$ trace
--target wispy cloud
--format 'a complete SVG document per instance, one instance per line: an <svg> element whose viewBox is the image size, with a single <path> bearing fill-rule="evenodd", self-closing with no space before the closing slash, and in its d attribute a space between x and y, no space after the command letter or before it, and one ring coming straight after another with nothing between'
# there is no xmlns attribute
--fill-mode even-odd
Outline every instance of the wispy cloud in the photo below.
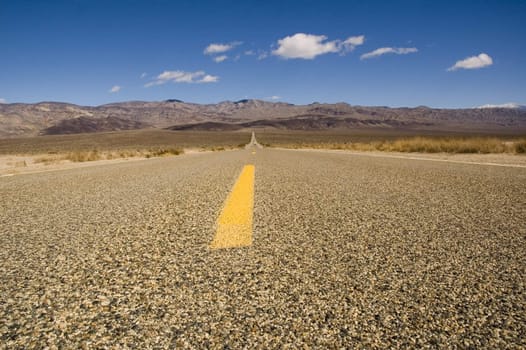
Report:
<svg viewBox="0 0 526 350"><path fill-rule="evenodd" d="M472 56L458 61L451 67L446 70L450 71L454 71L460 69L477 69L489 66L493 64L493 61L491 57L485 53L482 53L477 56Z"/></svg>
<svg viewBox="0 0 526 350"><path fill-rule="evenodd" d="M526 109L526 106L521 105L517 103L511 102L507 103L499 104L487 104L480 106L474 108L485 109L501 108L514 109Z"/></svg>
<svg viewBox="0 0 526 350"><path fill-rule="evenodd" d="M221 56L214 57L213 60L218 63L222 62L228 59L228 56L226 55L219 55Z"/></svg>
<svg viewBox="0 0 526 350"><path fill-rule="evenodd" d="M352 51L358 46L363 45L365 41L365 36L363 35L359 35L361 36L353 36L348 38L341 43L341 48L343 52L348 52Z"/></svg>
<svg viewBox="0 0 526 350"><path fill-rule="evenodd" d="M226 43L213 43L207 46L204 51L203 53L207 55L222 53L226 52L242 44L242 42L238 41L234 41L236 42Z"/></svg>
<svg viewBox="0 0 526 350"><path fill-rule="evenodd" d="M201 83L209 83L218 82L219 78L218 76L209 75L207 74L200 80L196 82Z"/></svg>
<svg viewBox="0 0 526 350"><path fill-rule="evenodd" d="M353 50L358 46L363 44L366 40L364 35L350 37L343 41L338 39L336 40L329 41L327 36L302 33L297 33L291 36L288 36L278 40L278 48L272 51L272 54L287 59L313 59L318 56L329 53L339 53L344 54Z"/></svg>
<svg viewBox="0 0 526 350"><path fill-rule="evenodd" d="M121 90L121 86L117 85L114 85L109 91L109 93L116 93L120 91Z"/></svg>
<svg viewBox="0 0 526 350"><path fill-rule="evenodd" d="M418 52L418 49L413 47L409 48L400 48L386 47L382 47L370 52L364 54L360 56L360 60L368 59L381 56L387 54L395 54L402 55L407 54L414 53Z"/></svg>
<svg viewBox="0 0 526 350"><path fill-rule="evenodd" d="M146 78L148 74L145 72L143 72L140 76L141 79L145 78L145 76Z"/></svg>
<svg viewBox="0 0 526 350"><path fill-rule="evenodd" d="M258 54L258 55L257 59L259 60L263 60L267 58L268 56L268 52L264 51L260 51Z"/></svg>
<svg viewBox="0 0 526 350"><path fill-rule="evenodd" d="M247 50L243 53L246 54L244 55L251 56L255 55L255 52L252 50Z"/></svg>
<svg viewBox="0 0 526 350"><path fill-rule="evenodd" d="M182 71L176 70L178 71L165 71L157 76L156 79L146 84L145 83L145 87L149 87L157 85L161 85L169 82L178 83L211 83L219 81L219 77L207 74L203 71L189 72Z"/></svg>
<svg viewBox="0 0 526 350"><path fill-rule="evenodd" d="M274 101L282 99L281 98L281 96L274 95L269 97L266 99L274 100Z"/></svg>

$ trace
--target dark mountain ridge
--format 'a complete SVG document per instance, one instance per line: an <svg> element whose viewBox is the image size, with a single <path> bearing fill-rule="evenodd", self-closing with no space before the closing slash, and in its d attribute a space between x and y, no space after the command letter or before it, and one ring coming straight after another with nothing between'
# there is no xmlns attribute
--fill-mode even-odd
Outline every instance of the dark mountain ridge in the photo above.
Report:
<svg viewBox="0 0 526 350"><path fill-rule="evenodd" d="M151 127L150 125L140 122L111 116L104 118L97 118L81 116L76 118L62 120L55 125L45 129L40 132L41 135L74 134L79 133L102 132L128 130L141 129Z"/></svg>

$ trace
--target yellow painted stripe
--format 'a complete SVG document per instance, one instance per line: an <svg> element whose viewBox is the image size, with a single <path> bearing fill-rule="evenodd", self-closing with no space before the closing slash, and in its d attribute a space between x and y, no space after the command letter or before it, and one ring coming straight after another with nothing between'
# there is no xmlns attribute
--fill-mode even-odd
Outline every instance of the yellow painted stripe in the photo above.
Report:
<svg viewBox="0 0 526 350"><path fill-rule="evenodd" d="M254 192L254 179L255 169L254 165L246 165L243 169L224 205L223 209L217 221L217 230L214 238L210 245L211 249L238 247L250 246L252 243L252 228L253 214Z"/></svg>

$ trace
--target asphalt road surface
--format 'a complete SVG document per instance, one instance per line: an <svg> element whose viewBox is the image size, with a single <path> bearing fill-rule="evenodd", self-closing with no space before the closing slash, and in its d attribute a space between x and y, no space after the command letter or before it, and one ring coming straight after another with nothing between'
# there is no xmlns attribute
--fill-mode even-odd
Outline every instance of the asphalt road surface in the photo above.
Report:
<svg viewBox="0 0 526 350"><path fill-rule="evenodd" d="M25 348L277 348L526 348L526 169L361 156L335 153L255 149L188 155L60 171L0 178L0 349ZM244 165L254 165L253 223L252 244L241 248L211 249L219 214Z"/></svg>

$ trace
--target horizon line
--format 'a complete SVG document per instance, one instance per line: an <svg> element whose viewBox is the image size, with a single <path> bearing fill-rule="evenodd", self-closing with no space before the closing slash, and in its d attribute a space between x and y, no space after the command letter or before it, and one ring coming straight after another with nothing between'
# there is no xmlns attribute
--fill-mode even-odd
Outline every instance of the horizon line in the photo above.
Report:
<svg viewBox="0 0 526 350"><path fill-rule="evenodd" d="M303 104L299 104L283 101L277 101L269 99L247 98L236 100L222 100L217 102L205 103L194 102L181 100L182 99L168 98L170 99L158 100L123 100L117 101L94 105L83 104L79 104L71 102L47 100L44 100L36 102L6 102L0 103L0 105L13 105L17 104L34 105L49 103L54 104L68 104L83 107L88 107L95 108L114 104L135 103L139 102L148 103L160 103L164 102L175 103L181 103L199 105L217 105L223 103L238 103L246 101L258 101L275 104L286 104L296 106L304 106L320 104L321 105L328 105L345 104L354 107L389 108L393 109L404 108L414 109L418 108L439 109L480 109L503 108L508 108L510 109L526 107L526 104L514 102L510 102L490 104L485 104L477 106L465 107L435 107L422 104L412 106L402 105L404 106L382 105L375 105L353 104L344 101L334 102L324 102L314 101L310 103ZM509 107L514 104L517 107Z"/></svg>

